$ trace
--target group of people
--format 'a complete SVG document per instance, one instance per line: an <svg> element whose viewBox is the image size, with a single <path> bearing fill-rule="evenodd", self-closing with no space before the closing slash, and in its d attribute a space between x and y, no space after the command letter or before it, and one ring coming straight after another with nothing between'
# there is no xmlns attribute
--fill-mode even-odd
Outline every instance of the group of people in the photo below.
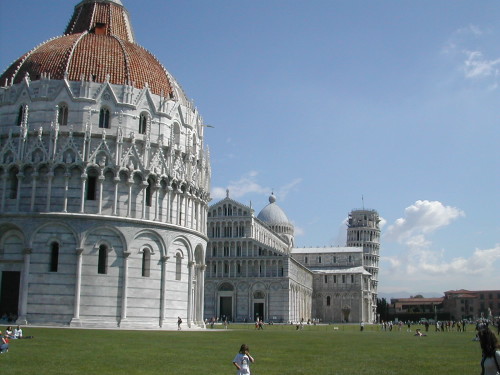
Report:
<svg viewBox="0 0 500 375"><path fill-rule="evenodd" d="M23 337L23 333L22 328L18 325L13 331L11 326L8 326L3 334L0 330L0 354L2 354L9 351L9 344L10 340L18 339L22 339Z"/></svg>
<svg viewBox="0 0 500 375"><path fill-rule="evenodd" d="M263 330L264 328L264 321L261 319L257 319L255 323L255 329L259 330Z"/></svg>

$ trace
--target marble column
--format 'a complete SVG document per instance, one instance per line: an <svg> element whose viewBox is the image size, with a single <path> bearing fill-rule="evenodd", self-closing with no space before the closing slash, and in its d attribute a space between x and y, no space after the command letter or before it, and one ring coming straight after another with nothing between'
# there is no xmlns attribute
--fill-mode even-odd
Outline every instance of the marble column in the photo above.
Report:
<svg viewBox="0 0 500 375"><path fill-rule="evenodd" d="M70 323L70 326L81 326L80 317L80 300L81 296L82 268L82 258L83 248L76 248L76 278L75 285L74 306L74 310L73 317Z"/></svg>
<svg viewBox="0 0 500 375"><path fill-rule="evenodd" d="M160 327L163 327L164 322L165 318L166 302L166 274L167 260L170 258L167 256L161 256L160 261L161 259L161 291L160 296L161 294L160 307Z"/></svg>
<svg viewBox="0 0 500 375"><path fill-rule="evenodd" d="M30 257L32 252L32 248L25 248L23 258L23 268L21 276L20 287L20 298L18 306L19 311L19 315L18 320L19 324L27 324L27 318L28 292L29 285L30 265Z"/></svg>
<svg viewBox="0 0 500 375"><path fill-rule="evenodd" d="M190 261L187 266L188 268L188 286L187 290L188 294L187 315L187 321L188 327L192 327L193 314L192 310L193 306L192 294L193 274L194 262Z"/></svg>
<svg viewBox="0 0 500 375"><path fill-rule="evenodd" d="M129 257L131 253L124 250L123 255L123 271L122 292L122 296L121 315L120 324L126 321L127 317L127 307L128 285L128 257Z"/></svg>

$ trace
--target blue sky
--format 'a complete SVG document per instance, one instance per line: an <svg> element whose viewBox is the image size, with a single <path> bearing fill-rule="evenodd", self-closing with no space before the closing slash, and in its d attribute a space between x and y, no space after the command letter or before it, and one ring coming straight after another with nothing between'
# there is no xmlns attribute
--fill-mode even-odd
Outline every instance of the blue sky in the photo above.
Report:
<svg viewBox="0 0 500 375"><path fill-rule="evenodd" d="M212 202L220 200L228 187L232 198L253 206L257 213L265 206L271 190L295 227L297 246L343 245L345 240L345 220L350 210L364 206L378 210L383 222L379 284L379 292L442 292L453 289L500 289L500 150L500 23L500 1L429 1L241 0L123 1L130 14L138 43L154 53L194 100L208 125L205 139L212 153ZM2 72L16 58L40 43L63 32L77 2L68 0L36 1L5 1L0 1L0 68Z"/></svg>

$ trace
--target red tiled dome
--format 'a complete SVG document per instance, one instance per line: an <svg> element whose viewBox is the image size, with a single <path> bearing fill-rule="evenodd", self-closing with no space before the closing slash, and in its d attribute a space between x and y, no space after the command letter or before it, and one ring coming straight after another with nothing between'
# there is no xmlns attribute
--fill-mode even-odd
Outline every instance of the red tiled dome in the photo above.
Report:
<svg viewBox="0 0 500 375"><path fill-rule="evenodd" d="M140 89L148 85L154 94L168 96L173 95L173 78L169 76L162 64L149 52L133 42L133 35L126 10L118 2L109 0L86 0L75 6L75 11L66 30L68 34L48 41L37 47L14 62L0 77L0 85L20 83L27 73L31 80L38 80L43 75L49 75L51 79L67 79L71 81L83 80L87 81L104 82L109 74L109 82L113 84L128 84Z"/></svg>

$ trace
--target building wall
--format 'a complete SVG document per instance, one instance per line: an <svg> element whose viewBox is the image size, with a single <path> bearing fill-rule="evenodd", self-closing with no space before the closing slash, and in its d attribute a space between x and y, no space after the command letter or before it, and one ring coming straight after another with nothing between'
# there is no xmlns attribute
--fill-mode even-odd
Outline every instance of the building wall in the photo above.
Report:
<svg viewBox="0 0 500 375"><path fill-rule="evenodd" d="M203 298L207 203L209 199L210 165L208 154L203 149L203 130L201 117L190 103L162 98L145 89L102 83L41 79L0 88L0 271L7 281L8 272L17 272L21 281L3 287L18 290L17 312L21 322L116 327L136 326L174 328L179 315L192 327L203 325ZM101 243L108 248L107 274L97 274L98 254ZM58 242L59 252L57 272L51 272L51 245ZM109 110L110 119L108 128L99 128L99 113L102 108ZM149 277L141 276L144 250L150 253ZM68 110L68 124L60 123L58 108L65 105ZM142 114L147 116L147 128L139 135L139 120ZM19 108L23 116L18 126Z"/></svg>
<svg viewBox="0 0 500 375"><path fill-rule="evenodd" d="M198 290L202 287L205 240L194 233L176 231L158 226L145 230L140 223L117 222L109 219L98 219L94 221L64 220L48 215L42 218L10 218L9 222L0 222L0 272L15 271L21 273L21 284L19 288L19 299L20 311L24 311L23 318L33 324L57 324L83 326L129 327L133 326L174 328L179 315L194 326L202 323L201 296ZM96 254L103 243L109 248L106 274L98 274L98 258ZM51 270L51 245L54 241L59 244L59 260L57 270ZM143 276L143 252L146 247L151 252L149 276Z"/></svg>
<svg viewBox="0 0 500 375"><path fill-rule="evenodd" d="M256 304L262 304L263 310L259 317L267 321L287 322L293 320L310 317L312 288L312 276L308 270L293 260L288 253L289 246L285 240L253 216L253 209L227 198L209 208L208 227L209 241L206 260L207 267L205 288L205 318L209 320L213 318L222 319L229 315L232 321L252 321L257 318ZM220 300L225 297L230 297L232 302L230 314L223 313Z"/></svg>

